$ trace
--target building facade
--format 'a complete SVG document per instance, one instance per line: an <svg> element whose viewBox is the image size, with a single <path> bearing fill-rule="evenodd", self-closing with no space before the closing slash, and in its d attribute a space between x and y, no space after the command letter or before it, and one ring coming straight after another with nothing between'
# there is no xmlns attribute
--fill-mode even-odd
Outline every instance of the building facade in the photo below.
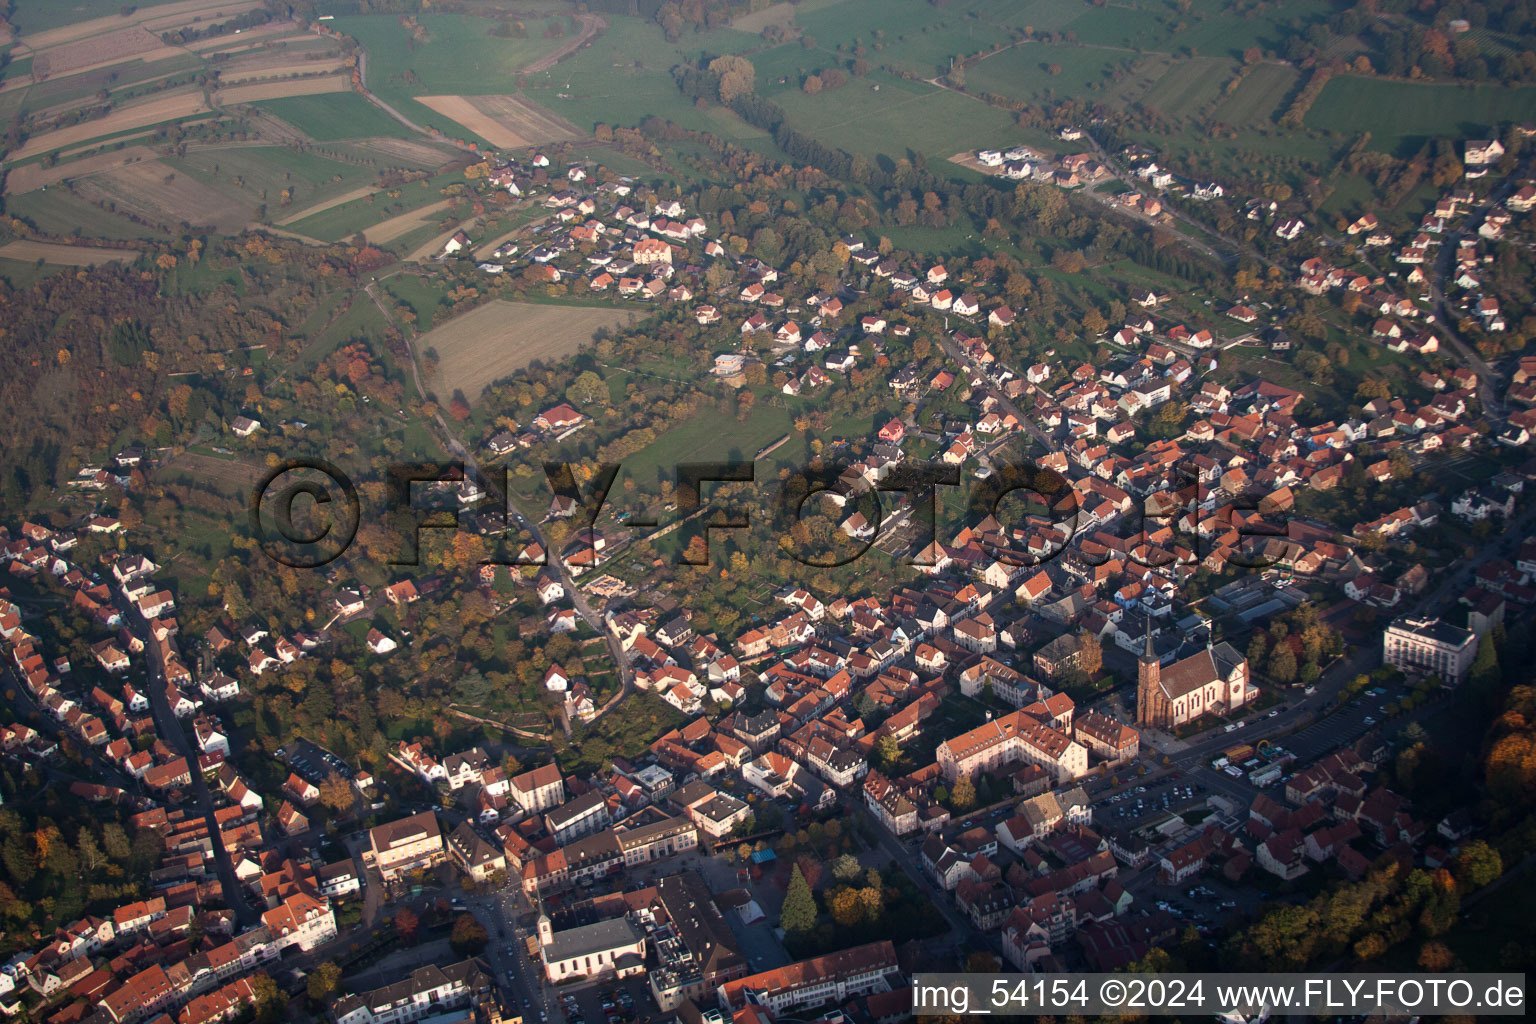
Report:
<svg viewBox="0 0 1536 1024"><path fill-rule="evenodd" d="M1457 685L1465 681L1477 653L1479 639L1475 633L1436 619L1416 619L1405 616L1394 620L1383 635L1383 662L1408 672L1438 675L1446 684Z"/></svg>

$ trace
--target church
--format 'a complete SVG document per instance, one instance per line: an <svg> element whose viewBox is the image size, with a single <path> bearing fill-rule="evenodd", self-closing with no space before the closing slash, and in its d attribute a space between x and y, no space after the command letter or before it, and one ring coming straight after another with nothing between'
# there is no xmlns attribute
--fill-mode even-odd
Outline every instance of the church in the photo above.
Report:
<svg viewBox="0 0 1536 1024"><path fill-rule="evenodd" d="M554 933L549 915L541 912L537 920L538 941L546 975L551 985L576 979L614 976L620 978L645 972L646 935L626 916L604 920Z"/></svg>
<svg viewBox="0 0 1536 1024"><path fill-rule="evenodd" d="M1137 725L1143 728L1174 729L1207 714L1224 714L1247 705L1257 697L1257 689L1251 684L1247 659L1227 642L1218 643L1164 668L1154 651L1149 630L1146 648L1138 661Z"/></svg>

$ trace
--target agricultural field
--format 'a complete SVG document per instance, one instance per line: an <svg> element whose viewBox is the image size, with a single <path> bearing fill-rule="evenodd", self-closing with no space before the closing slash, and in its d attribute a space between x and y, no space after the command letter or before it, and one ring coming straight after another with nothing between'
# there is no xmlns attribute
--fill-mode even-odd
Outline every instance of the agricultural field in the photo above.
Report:
<svg viewBox="0 0 1536 1024"><path fill-rule="evenodd" d="M399 122L376 107L361 95L349 91L341 95L308 96L296 95L288 97L262 99L254 105L276 116L317 141L323 141L383 137L413 138L418 137Z"/></svg>
<svg viewBox="0 0 1536 1024"><path fill-rule="evenodd" d="M66 76L97 67L147 55L154 51L168 49L161 40L141 27L131 27L73 42L38 53L34 56L31 70L34 80L39 81Z"/></svg>
<svg viewBox="0 0 1536 1024"><path fill-rule="evenodd" d="M350 79L341 73L327 75L237 85L219 90L213 97L214 102L222 106L238 103L251 103L288 98L299 98L351 93Z"/></svg>
<svg viewBox="0 0 1536 1024"><path fill-rule="evenodd" d="M63 188L51 188L6 197L6 213L29 221L41 232L61 237L68 237L77 233L83 237L116 240L132 240L163 233L131 222L126 218L99 208Z"/></svg>
<svg viewBox="0 0 1536 1024"><path fill-rule="evenodd" d="M193 19L213 9L232 9L232 13L258 6L256 2L232 3L228 0L149 0L143 3L125 4L118 0L18 0L11 20L26 41L35 45L50 45L135 24L157 25L168 20L177 24L191 23ZM120 13L125 6L132 9L129 17L123 18Z"/></svg>
<svg viewBox="0 0 1536 1024"><path fill-rule="evenodd" d="M1486 135L1489 128L1502 122L1536 120L1536 86L1517 87L1426 84L1344 76L1331 79L1307 114L1306 128L1349 133L1371 132L1370 148L1409 157L1432 137L1474 138Z"/></svg>
<svg viewBox="0 0 1536 1024"><path fill-rule="evenodd" d="M445 210L450 205L448 200L438 198L435 191L407 186L398 200L391 200L381 193L372 193L367 197L342 204L285 225L304 235L328 241L336 241L364 231L371 243L386 244L421 226L426 218Z"/></svg>
<svg viewBox="0 0 1536 1024"><path fill-rule="evenodd" d="M581 131L563 119L552 116L530 102L516 95L487 95L483 96L421 96L417 100L500 149L518 149L552 142L569 141L581 137Z"/></svg>
<svg viewBox="0 0 1536 1024"><path fill-rule="evenodd" d="M413 40L396 15L337 16L332 26L359 41L367 54L366 85L375 93L419 124L433 119L431 108L416 103L415 97L425 95L484 95L512 91L519 70L578 34L580 28L574 18L524 18L525 38L502 38L490 35L496 21L476 16L422 14L419 19L424 35ZM564 34L558 38L543 38L556 23Z"/></svg>
<svg viewBox="0 0 1536 1024"><path fill-rule="evenodd" d="M78 181L75 188L88 200L113 203L117 208L131 211L151 223L174 225L212 226L221 232L234 233L251 220L254 210L250 205L232 203L228 195L207 185L188 175L178 173L167 163L156 160L123 165Z"/></svg>
<svg viewBox="0 0 1536 1024"><path fill-rule="evenodd" d="M11 169L5 179L5 190L7 194L23 193L61 182L71 178L84 177L125 164L158 158L156 151L147 146L137 145L109 151L49 166L42 162L29 163Z"/></svg>
<svg viewBox="0 0 1536 1024"><path fill-rule="evenodd" d="M31 137L20 149L9 155L12 160L22 160L86 141L163 123L191 118L209 111L200 90L188 90L162 95L147 101L115 109L104 117Z"/></svg>
<svg viewBox="0 0 1536 1024"><path fill-rule="evenodd" d="M19 240L0 245L0 259L29 262L41 260L46 263L62 266L96 266L113 262L131 262L139 256L139 250L107 249L96 247L67 245L25 240Z"/></svg>
<svg viewBox="0 0 1536 1024"><path fill-rule="evenodd" d="M1142 104L1160 111L1180 111L1186 116L1202 114L1219 101L1223 84L1233 76L1237 64L1228 58L1199 57L1175 62L1157 80L1141 99Z"/></svg>
<svg viewBox="0 0 1536 1024"><path fill-rule="evenodd" d="M485 387L536 360L551 361L573 355L591 341L596 329L624 324L632 314L625 310L600 307L583 307L533 303L516 303L494 300L425 334L413 343L418 353L435 350L439 364L430 384L443 400L460 391L469 403L477 402Z"/></svg>
<svg viewBox="0 0 1536 1024"><path fill-rule="evenodd" d="M372 193L376 172L372 169L329 159L314 152L297 153L279 146L190 149L186 156L165 159L170 166L216 190L253 206L264 202L282 224L320 212L325 202L334 205ZM284 190L291 190L286 204L281 196Z"/></svg>

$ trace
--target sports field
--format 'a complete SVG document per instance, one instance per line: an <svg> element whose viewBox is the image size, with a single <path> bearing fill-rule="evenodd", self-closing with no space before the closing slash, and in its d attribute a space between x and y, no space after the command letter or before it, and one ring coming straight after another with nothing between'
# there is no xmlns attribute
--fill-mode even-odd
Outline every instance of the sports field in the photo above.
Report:
<svg viewBox="0 0 1536 1024"><path fill-rule="evenodd" d="M477 401L486 386L537 360L550 361L569 357L592 340L594 330L624 323L632 315L620 309L509 302L495 300L432 330L414 342L417 353L435 350L439 363L431 384L443 402L460 390L470 403Z"/></svg>

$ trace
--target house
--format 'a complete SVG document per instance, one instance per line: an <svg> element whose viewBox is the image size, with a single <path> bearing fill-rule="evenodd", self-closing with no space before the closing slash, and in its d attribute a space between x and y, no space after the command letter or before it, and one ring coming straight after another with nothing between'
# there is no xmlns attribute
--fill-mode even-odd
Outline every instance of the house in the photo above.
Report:
<svg viewBox="0 0 1536 1024"><path fill-rule="evenodd" d="M1480 167L1495 163L1505 155L1505 149L1497 139L1489 140L1468 140L1465 145L1464 165Z"/></svg>
<svg viewBox="0 0 1536 1024"><path fill-rule="evenodd" d="M392 604L398 607L403 604L408 604L419 600L420 594L412 580L404 580L388 586L384 590L384 596Z"/></svg>

